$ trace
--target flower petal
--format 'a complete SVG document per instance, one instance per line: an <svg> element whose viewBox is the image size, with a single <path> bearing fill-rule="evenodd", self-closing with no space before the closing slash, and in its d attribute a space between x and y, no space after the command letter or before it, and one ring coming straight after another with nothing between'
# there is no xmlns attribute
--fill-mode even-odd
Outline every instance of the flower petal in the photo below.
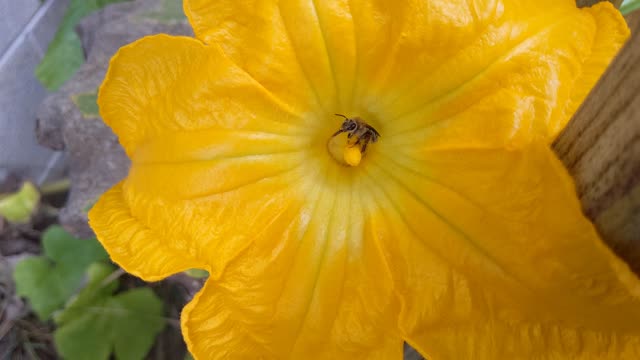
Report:
<svg viewBox="0 0 640 360"><path fill-rule="evenodd" d="M252 243L255 234L259 233L296 206L297 200L286 187L290 180L275 176L258 181L253 184L239 186L235 189L223 191L200 198L181 200L159 195L153 192L163 182L163 178L146 178L152 190L143 192L137 179L125 181L103 196L89 214L90 224L114 261L131 273L149 281L158 280L176 272L192 268L202 268L208 270L214 278L222 273L227 263L237 256Z"/></svg>
<svg viewBox="0 0 640 360"><path fill-rule="evenodd" d="M566 171L545 144L534 144L518 151L488 150L427 151L417 154L379 161L370 171L378 183L370 186L379 210L375 221L381 243L385 244L386 254L402 303L399 325L407 340L430 359L512 359L516 358L635 359L640 355L640 281L599 239L593 227L582 214L572 182Z"/></svg>
<svg viewBox="0 0 640 360"><path fill-rule="evenodd" d="M191 267L206 268L214 276L222 272L226 264L250 244L254 233L267 226L276 217L302 200L288 185L301 177L302 149L308 149L310 125L305 123L313 119L299 115L276 99L253 79L223 56L219 49L191 39L160 35L146 38L121 49L112 61L105 81L100 90L99 100L102 116L118 136L132 161L128 178L102 197L90 214L90 222L100 240L110 252L114 260L130 272L147 280L156 280Z"/></svg>
<svg viewBox="0 0 640 360"><path fill-rule="evenodd" d="M311 123L291 104L286 105L280 102L262 86L226 58L217 46L207 46L192 38L157 35L139 40L120 49L112 60L106 77L100 89L98 101L102 117L118 136L128 155L132 157L138 145L151 138L173 133L209 129L235 129L280 134L294 134L307 131Z"/></svg>
<svg viewBox="0 0 640 360"><path fill-rule="evenodd" d="M547 7L535 5L522 9L522 1L504 1L494 13L495 17L486 27L470 20L464 28L474 36L459 43L456 37L444 45L440 42L413 40L417 44L427 43L421 47L413 49L414 56L391 55L393 59L403 58L383 75L368 82L373 84L368 102L378 116L389 121L390 127L380 130L389 137L400 137L404 143L434 141L434 146L473 146L484 145L493 146L525 144L533 137L541 136L551 141L567 122L628 36L629 31L621 15L610 3L604 2L589 9L576 9L573 0L557 1ZM417 29L415 37L422 39L433 32ZM408 45L397 45L398 51L407 51Z"/></svg>
<svg viewBox="0 0 640 360"><path fill-rule="evenodd" d="M350 100L354 71L353 26L346 1L288 1L262 0L232 1L186 0L184 8L198 38L209 44L217 43L224 49L226 54L261 83L286 103L302 101L315 110L323 109L331 113L336 112Z"/></svg>
<svg viewBox="0 0 640 360"><path fill-rule="evenodd" d="M297 209L304 198L301 189L291 187L302 175L300 156L297 151L269 154L255 153L256 148L278 147L278 138L237 131L206 131L155 137L137 148L128 178L100 199L90 213L90 223L99 239L112 255L113 260L132 273L147 280L158 279L190 267L206 268L214 279L222 273L227 263L237 256L254 241L254 237L292 209Z"/></svg>
<svg viewBox="0 0 640 360"><path fill-rule="evenodd" d="M496 0L372 1L356 0L331 2L309 1L229 1L187 0L185 9L198 37L208 43L219 43L230 57L286 102L302 97L311 105L314 92L318 104L327 112L352 112L377 119L385 135L429 136L438 132L430 128L433 123L447 122L442 127L455 134L459 141L478 141L462 134L460 128L469 126L472 135L489 120L489 126L502 128L490 140L515 144L529 141L533 135L551 139L561 130L628 36L629 31L620 13L607 1L588 9L576 9L574 0L524 2L515 0ZM415 132L428 127L429 134ZM291 93L290 88L302 89Z"/></svg>
<svg viewBox="0 0 640 360"><path fill-rule="evenodd" d="M630 36L630 31L625 21L620 19L620 11L607 2L602 2L593 7L581 9L585 12L591 15L596 23L597 31L594 36L591 55L587 59L584 64L580 75L575 81L575 85L571 92L571 101L566 110L566 114L572 116L581 104L607 68L611 61L612 56L618 52L624 42Z"/></svg>
<svg viewBox="0 0 640 360"><path fill-rule="evenodd" d="M170 244L158 240L163 238L163 234L143 224L131 214L130 210L123 196L122 183L119 183L102 195L98 201L89 212L89 222L98 239L107 250L112 260L119 265L129 273L149 281L157 281L176 273L192 268L207 266L188 255L188 250L179 251Z"/></svg>
<svg viewBox="0 0 640 360"><path fill-rule="evenodd" d="M204 289L183 311L183 332L190 350L196 358L254 358L257 354L266 359L304 358L340 359L344 358L399 359L402 353L402 340L394 330L398 305L389 274L376 244L362 239L377 231L368 224L357 192L343 186L339 190L318 186L308 190L309 198L302 207L274 222L264 232L256 234L250 247L239 257L229 264L219 278L209 280Z"/></svg>

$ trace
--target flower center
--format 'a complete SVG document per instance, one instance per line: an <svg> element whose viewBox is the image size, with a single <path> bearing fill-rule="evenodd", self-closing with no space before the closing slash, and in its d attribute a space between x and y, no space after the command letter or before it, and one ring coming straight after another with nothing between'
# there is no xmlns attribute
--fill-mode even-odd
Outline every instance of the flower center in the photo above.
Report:
<svg viewBox="0 0 640 360"><path fill-rule="evenodd" d="M380 135L372 126L359 117L350 118L341 114L334 114L345 119L341 126L331 137L327 143L327 148L329 152L335 160L344 165L353 166L358 166L366 152L369 145L377 141Z"/></svg>

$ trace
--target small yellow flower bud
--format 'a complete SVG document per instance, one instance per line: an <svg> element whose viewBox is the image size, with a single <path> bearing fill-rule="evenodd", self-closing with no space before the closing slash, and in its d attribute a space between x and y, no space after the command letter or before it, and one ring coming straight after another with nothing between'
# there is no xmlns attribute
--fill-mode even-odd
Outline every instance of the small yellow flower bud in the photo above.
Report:
<svg viewBox="0 0 640 360"><path fill-rule="evenodd" d="M351 166L358 166L362 158L362 154L359 146L345 146L343 152L343 158L346 163Z"/></svg>

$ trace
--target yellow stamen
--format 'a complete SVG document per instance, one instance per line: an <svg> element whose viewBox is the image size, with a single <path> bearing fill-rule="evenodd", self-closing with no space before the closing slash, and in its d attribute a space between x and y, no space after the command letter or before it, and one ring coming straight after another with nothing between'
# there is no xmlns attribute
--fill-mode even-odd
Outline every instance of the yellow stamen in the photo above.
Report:
<svg viewBox="0 0 640 360"><path fill-rule="evenodd" d="M360 146L350 146L348 145L344 147L343 154L343 158L346 163L351 166L358 166L362 158L362 154L360 148Z"/></svg>

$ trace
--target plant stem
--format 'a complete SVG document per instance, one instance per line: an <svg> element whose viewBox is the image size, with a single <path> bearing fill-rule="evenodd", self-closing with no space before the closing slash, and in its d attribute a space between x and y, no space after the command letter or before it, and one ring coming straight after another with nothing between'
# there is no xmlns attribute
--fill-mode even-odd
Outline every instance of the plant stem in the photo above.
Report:
<svg viewBox="0 0 640 360"><path fill-rule="evenodd" d="M41 185L40 191L42 195L48 195L62 192L68 190L70 187L71 183L69 178L65 178L57 181Z"/></svg>
<svg viewBox="0 0 640 360"><path fill-rule="evenodd" d="M625 0L620 8L621 14L626 15L636 10L640 9L640 1L638 0Z"/></svg>

